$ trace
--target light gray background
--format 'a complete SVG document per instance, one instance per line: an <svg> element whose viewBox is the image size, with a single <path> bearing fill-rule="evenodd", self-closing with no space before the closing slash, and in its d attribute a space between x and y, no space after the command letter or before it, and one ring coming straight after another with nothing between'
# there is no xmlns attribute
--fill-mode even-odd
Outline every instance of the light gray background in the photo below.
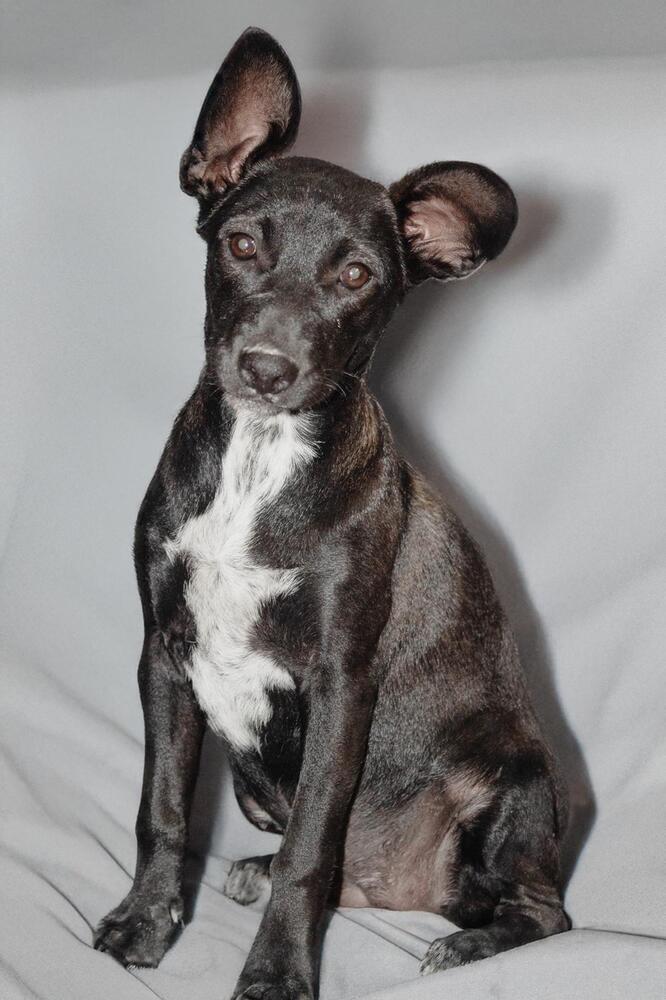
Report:
<svg viewBox="0 0 666 1000"><path fill-rule="evenodd" d="M324 954L322 998L661 998L666 995L664 647L665 541L664 154L665 20L661 3L335 3L5 3L3 10L3 312L1 389L0 612L2 672L2 761L0 998L210 1000L228 995L257 926L259 910L245 911L220 896L227 860L272 845L241 819L224 778L219 747L208 742L193 839L209 857L193 921L159 970L128 973L90 949L91 927L127 890L134 859L133 825L141 780L142 728L135 678L141 622L129 551L135 513L175 414L194 383L202 359L203 245L193 232L194 205L177 190L177 166L210 78L240 29L255 22L275 32L297 63L305 111L297 151L332 159L387 183L420 163L443 158L477 159L500 171L515 187L521 209L520 225L503 259L462 284L417 289L392 325L375 368L374 383L406 452L442 487L483 546L518 632L533 692L571 783L575 821L567 849L568 905L576 931L469 967L415 982L419 956L445 925L435 917L344 910L332 918Z"/></svg>

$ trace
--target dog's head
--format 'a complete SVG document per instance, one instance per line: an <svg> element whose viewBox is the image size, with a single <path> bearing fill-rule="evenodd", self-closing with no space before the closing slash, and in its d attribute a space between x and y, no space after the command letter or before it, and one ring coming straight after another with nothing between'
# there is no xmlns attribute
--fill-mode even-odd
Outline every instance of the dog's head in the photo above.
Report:
<svg viewBox="0 0 666 1000"><path fill-rule="evenodd" d="M208 243L206 347L208 370L234 402L249 401L274 409L304 410L325 404L349 378L362 376L393 310L410 287L431 276L445 281L467 277L503 250L515 226L518 210L509 186L488 168L465 162L437 162L413 171L388 189L331 163L300 157L280 157L295 140L300 116L300 93L294 70L284 51L268 33L250 28L237 41L218 72L205 98L191 143L181 159L182 190L198 199L200 208L198 230Z"/></svg>

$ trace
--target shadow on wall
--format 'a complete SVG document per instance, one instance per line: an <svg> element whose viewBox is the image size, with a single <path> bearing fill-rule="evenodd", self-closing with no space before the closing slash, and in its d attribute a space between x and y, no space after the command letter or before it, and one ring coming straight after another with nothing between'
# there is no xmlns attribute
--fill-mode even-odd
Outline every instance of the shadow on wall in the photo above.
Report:
<svg viewBox="0 0 666 1000"><path fill-rule="evenodd" d="M225 4L215 0L190 0L189 4L166 3L162 0L110 4L65 0L50 4L35 0L3 5L3 71L14 86L47 82L50 86L162 77L165 71L176 74L196 72L205 66L213 67L249 23L270 30L286 47L299 71L305 67L332 70L390 66L407 69L504 59L568 58L577 56L662 55L666 39L666 23L655 0L606 0L604 19L614 30L599 31L598 0L565 0L558 4L523 4L518 17L514 0L495 0L494 5L420 0L419 5L386 4L386 0L339 0L334 4L304 4L298 0L255 0L250 4Z"/></svg>
<svg viewBox="0 0 666 1000"><path fill-rule="evenodd" d="M429 338L445 339L448 361L463 347L461 332L482 324L484 307L473 294L457 297L456 308L448 311L445 330L435 320L445 311L446 288L432 281L411 294L397 314L380 347L371 382L384 407L402 452L440 489L484 551L500 595L516 631L519 647L535 706L559 760L570 795L571 817L563 854L563 875L568 882L594 821L595 804L587 767L580 747L567 722L556 688L552 658L544 629L521 574L511 543L487 509L466 489L437 446L430 439L428 428L417 423L391 390L400 369L415 346L415 338ZM521 212L518 228L505 254L483 277L484 282L501 281L503 273L529 257L532 262L532 277L549 285L580 279L582 263L602 245L610 212L601 194L580 189L545 195L538 180L515 188ZM340 82L334 92L308 92L304 86L303 120L295 152L331 160L363 173L368 171L364 147L368 109L352 77ZM205 742L193 818L191 885L194 892L201 872L203 857L212 847L214 825L223 794L223 783L231 780L220 744L210 734Z"/></svg>

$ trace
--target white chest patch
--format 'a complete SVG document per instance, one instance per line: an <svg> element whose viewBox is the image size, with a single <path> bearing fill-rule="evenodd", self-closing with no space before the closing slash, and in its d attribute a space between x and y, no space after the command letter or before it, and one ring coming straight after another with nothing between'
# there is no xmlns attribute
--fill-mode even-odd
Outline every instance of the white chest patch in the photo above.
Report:
<svg viewBox="0 0 666 1000"><path fill-rule="evenodd" d="M190 575L185 590L185 601L196 625L196 644L187 666L196 696L212 727L241 751L257 745L257 730L269 721L271 709L267 689L293 687L292 677L268 656L251 649L251 636L263 606L273 598L293 592L300 582L298 569L273 569L253 563L250 548L258 513L276 497L295 471L313 459L317 450L309 438L310 426L308 416L285 413L263 418L240 411L222 462L220 484L213 502L203 514L188 521L164 546L169 558L186 557Z"/></svg>

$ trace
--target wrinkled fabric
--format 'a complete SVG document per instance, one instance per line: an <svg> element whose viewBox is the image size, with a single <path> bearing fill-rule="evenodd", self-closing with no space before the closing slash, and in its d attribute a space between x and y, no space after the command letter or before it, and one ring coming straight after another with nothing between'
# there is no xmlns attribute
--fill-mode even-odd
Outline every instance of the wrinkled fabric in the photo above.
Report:
<svg viewBox="0 0 666 1000"><path fill-rule="evenodd" d="M446 158L483 161L513 184L521 209L520 225L505 255L467 283L425 286L411 293L379 350L372 380L405 451L441 488L482 545L516 630L533 694L572 791L572 830L565 853L573 931L469 966L419 980L417 966L430 941L453 928L434 915L341 909L331 917L323 951L321 1000L459 998L662 1000L666 993L666 830L665 510L664 411L666 367L663 192L665 67L663 62L614 60L491 65L452 69L303 77L304 115L298 152L329 158L388 183L421 163ZM142 624L131 563L132 522L174 416L194 384L202 359L203 245L194 234L194 205L178 192L177 167L211 74L189 77L7 93L5 119L12 141L6 167L3 365L1 379L0 598L2 817L0 821L0 997L48 1000L217 1000L230 994L258 925L262 901L245 910L220 893L231 859L272 850L278 840L250 828L235 804L219 744L208 738L193 822L192 847L205 862L191 922L158 970L127 971L91 948L92 927L128 891L134 860L133 826L140 793L143 732L135 678Z"/></svg>

